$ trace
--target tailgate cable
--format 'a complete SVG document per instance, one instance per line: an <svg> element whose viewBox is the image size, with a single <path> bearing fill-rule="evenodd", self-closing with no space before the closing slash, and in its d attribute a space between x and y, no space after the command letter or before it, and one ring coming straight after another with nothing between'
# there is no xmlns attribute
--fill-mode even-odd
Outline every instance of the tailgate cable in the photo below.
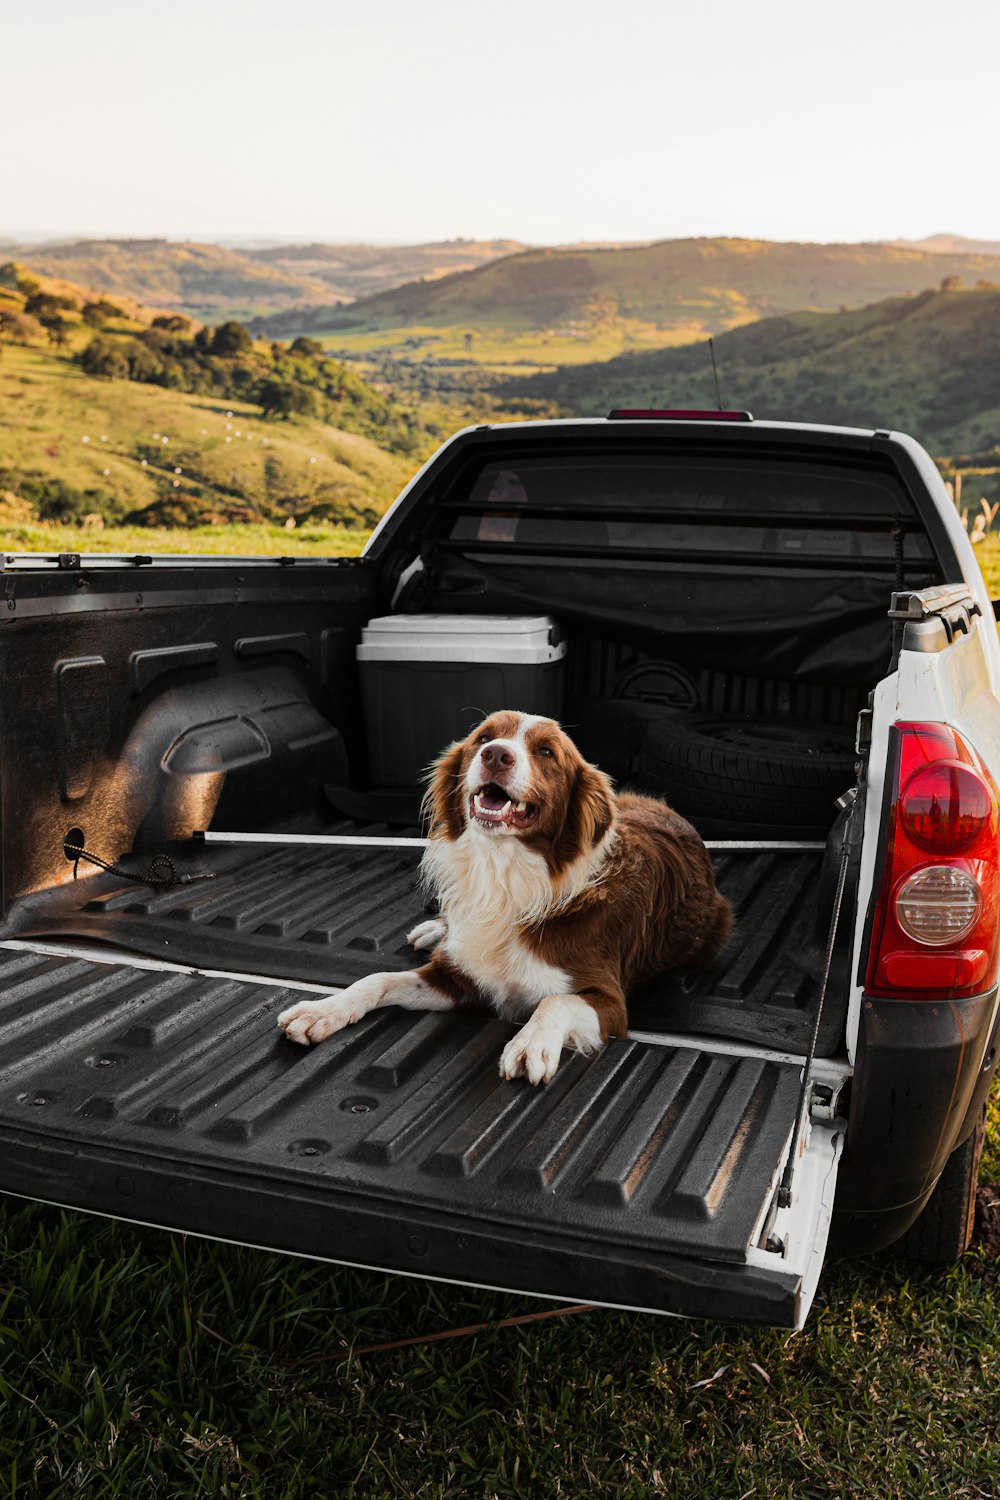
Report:
<svg viewBox="0 0 1000 1500"><path fill-rule="evenodd" d="M850 849L850 830L854 819L852 815L845 823L840 851L839 870L818 1001L810 1040L803 1067L794 1128L790 1141L776 1200L779 1208L788 1208L792 1201L791 1185L797 1153L803 1134L808 1108L811 1073L816 1051L833 958L834 945L842 907ZM852 788L845 798L857 792Z"/></svg>
<svg viewBox="0 0 1000 1500"><path fill-rule="evenodd" d="M79 861L83 859L117 877L156 887L171 887L178 884L188 884L196 880L214 878L214 872L184 873L178 874L172 858L164 854L155 855L145 874L126 871L113 862L109 862L78 845L66 843L63 847L67 857L76 856L73 865L73 879L77 879ZM160 873L160 867L166 867L167 873Z"/></svg>

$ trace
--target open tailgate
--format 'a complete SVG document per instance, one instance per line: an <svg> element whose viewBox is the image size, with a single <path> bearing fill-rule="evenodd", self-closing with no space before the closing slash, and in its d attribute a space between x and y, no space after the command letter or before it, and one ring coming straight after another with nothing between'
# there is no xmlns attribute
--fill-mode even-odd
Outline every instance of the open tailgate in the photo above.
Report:
<svg viewBox="0 0 1000 1500"><path fill-rule="evenodd" d="M480 1017L381 1011L308 1052L282 1038L275 1018L303 989L160 966L60 956L12 944L0 948L0 1190L161 1227L346 1263L574 1300L793 1327L802 1325L815 1286L831 1210L843 1122L814 1125L797 1162L792 1206L774 1213L776 1185L795 1123L800 1060L736 1045L661 1038L614 1041L596 1057L567 1056L547 1088L499 1079L497 1058L515 1027Z"/></svg>

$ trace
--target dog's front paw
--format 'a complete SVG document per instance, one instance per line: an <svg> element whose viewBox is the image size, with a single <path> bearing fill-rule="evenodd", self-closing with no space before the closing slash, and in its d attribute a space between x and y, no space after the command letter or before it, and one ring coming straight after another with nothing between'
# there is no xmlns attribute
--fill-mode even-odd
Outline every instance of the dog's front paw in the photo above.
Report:
<svg viewBox="0 0 1000 1500"><path fill-rule="evenodd" d="M352 1012L351 1002L345 999L346 992L340 992L315 1001L302 1001L280 1013L276 1023L288 1039L302 1045L308 1045L320 1042L358 1019Z"/></svg>
<svg viewBox="0 0 1000 1500"><path fill-rule="evenodd" d="M433 918L416 925L407 935L407 943L417 950L423 950L434 949L447 933L447 925L445 921L439 918Z"/></svg>
<svg viewBox="0 0 1000 1500"><path fill-rule="evenodd" d="M561 1027L553 1027L530 1020L511 1040L503 1050L500 1061L500 1077L511 1080L525 1075L532 1085L550 1082L558 1067L562 1050L563 1032Z"/></svg>

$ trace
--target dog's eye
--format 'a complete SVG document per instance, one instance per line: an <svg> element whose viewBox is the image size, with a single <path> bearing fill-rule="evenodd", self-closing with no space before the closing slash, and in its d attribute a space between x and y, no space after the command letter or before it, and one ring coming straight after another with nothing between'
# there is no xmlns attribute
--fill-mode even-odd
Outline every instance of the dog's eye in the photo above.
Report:
<svg viewBox="0 0 1000 1500"><path fill-rule="evenodd" d="M538 751L539 755L549 758L554 758L554 751L550 746L546 745L538 746Z"/></svg>
<svg viewBox="0 0 1000 1500"><path fill-rule="evenodd" d="M482 733L476 738L475 744L480 745L488 743L492 737L489 733Z"/></svg>

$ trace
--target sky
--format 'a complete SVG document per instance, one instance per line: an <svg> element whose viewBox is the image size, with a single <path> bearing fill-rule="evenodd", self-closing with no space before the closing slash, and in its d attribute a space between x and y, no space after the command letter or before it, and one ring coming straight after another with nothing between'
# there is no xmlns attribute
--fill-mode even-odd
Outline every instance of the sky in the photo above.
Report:
<svg viewBox="0 0 1000 1500"><path fill-rule="evenodd" d="M917 238L940 231L1000 240L1000 195L995 188L1000 127L1000 6L966 0L843 0L818 7L803 0L662 0L629 4L511 0L492 7L454 0L352 0L173 0L169 8L119 0L50 0L44 5L0 0L5 59L0 86L0 237L64 235L397 242L506 237L537 244L715 235L821 241Z"/></svg>

